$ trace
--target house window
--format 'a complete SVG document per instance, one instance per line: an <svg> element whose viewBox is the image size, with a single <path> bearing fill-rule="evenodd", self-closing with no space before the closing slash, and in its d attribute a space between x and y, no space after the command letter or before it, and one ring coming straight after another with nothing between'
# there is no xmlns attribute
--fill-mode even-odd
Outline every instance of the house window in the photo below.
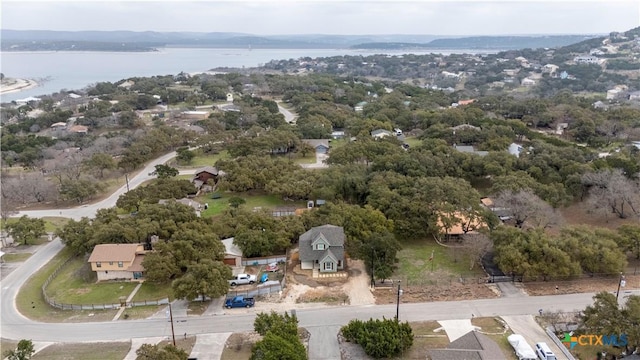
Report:
<svg viewBox="0 0 640 360"><path fill-rule="evenodd" d="M325 262L324 265L324 270L333 270L333 262Z"/></svg>
<svg viewBox="0 0 640 360"><path fill-rule="evenodd" d="M325 250L325 244L321 243L320 243L316 245L316 250Z"/></svg>
<svg viewBox="0 0 640 360"><path fill-rule="evenodd" d="M121 268L123 267L123 262L121 261L118 262L118 267Z"/></svg>
<svg viewBox="0 0 640 360"><path fill-rule="evenodd" d="M96 262L96 267L99 268L101 267L101 262Z"/></svg>
<svg viewBox="0 0 640 360"><path fill-rule="evenodd" d="M338 260L337 266L338 268L342 266L341 260Z"/></svg>
<svg viewBox="0 0 640 360"><path fill-rule="evenodd" d="M110 260L109 265L112 266L113 264L112 260L111 262Z"/></svg>

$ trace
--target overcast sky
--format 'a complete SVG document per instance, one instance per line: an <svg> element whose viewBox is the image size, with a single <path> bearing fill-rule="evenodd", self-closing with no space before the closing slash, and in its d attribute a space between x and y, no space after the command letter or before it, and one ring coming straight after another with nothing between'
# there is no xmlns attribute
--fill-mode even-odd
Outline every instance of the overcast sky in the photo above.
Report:
<svg viewBox="0 0 640 360"><path fill-rule="evenodd" d="M296 34L411 34L458 35L534 34L600 34L615 31L624 31L640 26L640 0L602 0L580 1L575 0L535 1L508 0L494 1L423 0L405 1L330 0L316 1L307 0L201 1L55 1L1 0L1 29L34 30L72 30L194 31L201 32L241 32L260 35Z"/></svg>

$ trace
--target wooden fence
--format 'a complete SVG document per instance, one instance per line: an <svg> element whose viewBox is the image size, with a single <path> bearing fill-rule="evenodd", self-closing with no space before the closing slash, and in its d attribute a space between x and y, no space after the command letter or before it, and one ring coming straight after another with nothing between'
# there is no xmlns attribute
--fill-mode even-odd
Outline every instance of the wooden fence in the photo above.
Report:
<svg viewBox="0 0 640 360"><path fill-rule="evenodd" d="M101 310L116 309L125 306L135 307L136 306L159 305L165 305L169 303L169 299L167 298L156 300L150 300L134 302L109 303L97 304L71 304L59 303L47 295L46 290L47 287L50 283L58 274L74 257L70 257L58 266L48 277L43 284L41 289L44 300L51 306L63 310Z"/></svg>

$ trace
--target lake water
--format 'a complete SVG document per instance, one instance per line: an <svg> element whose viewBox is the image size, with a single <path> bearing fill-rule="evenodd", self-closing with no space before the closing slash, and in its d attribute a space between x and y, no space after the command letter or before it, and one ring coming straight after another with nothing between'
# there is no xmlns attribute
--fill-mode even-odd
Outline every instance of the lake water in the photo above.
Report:
<svg viewBox="0 0 640 360"><path fill-rule="evenodd" d="M176 74L180 72L200 72L219 67L255 67L275 59L296 59L302 57L325 57L345 55L368 55L384 53L394 55L400 55L407 52L375 51L366 51L341 49L240 49L164 48L157 52L4 52L0 53L1 72L8 77L34 79L41 84L36 88L2 95L0 102L7 102L27 97L49 94L63 90L81 89L96 82L107 81L113 82L136 76L145 77L159 75ZM458 50L449 50L410 51L413 54L439 53L443 54L460 53L496 53L500 50L485 51L456 49Z"/></svg>

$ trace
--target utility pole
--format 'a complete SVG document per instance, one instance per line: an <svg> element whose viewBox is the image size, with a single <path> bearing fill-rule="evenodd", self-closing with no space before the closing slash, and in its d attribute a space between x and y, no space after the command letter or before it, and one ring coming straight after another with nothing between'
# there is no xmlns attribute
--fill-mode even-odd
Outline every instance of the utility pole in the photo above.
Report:
<svg viewBox="0 0 640 360"><path fill-rule="evenodd" d="M625 278L621 271L618 283L618 286L616 294L616 301L618 301L619 296L620 288L625 286L626 284Z"/></svg>
<svg viewBox="0 0 640 360"><path fill-rule="evenodd" d="M371 261L371 288L373 288L375 287L374 268L375 250L372 246Z"/></svg>
<svg viewBox="0 0 640 360"><path fill-rule="evenodd" d="M398 280L397 299L396 318L396 322L399 322L399 309L400 295L402 294L401 285L401 280Z"/></svg>
<svg viewBox="0 0 640 360"><path fill-rule="evenodd" d="M176 346L176 343L174 330L174 326L172 312L171 304L169 301L169 312L170 316L171 328L172 336L173 346Z"/></svg>
<svg viewBox="0 0 640 360"><path fill-rule="evenodd" d="M129 182L128 175L129 174L125 173L126 184L127 188L127 192L129 192Z"/></svg>

